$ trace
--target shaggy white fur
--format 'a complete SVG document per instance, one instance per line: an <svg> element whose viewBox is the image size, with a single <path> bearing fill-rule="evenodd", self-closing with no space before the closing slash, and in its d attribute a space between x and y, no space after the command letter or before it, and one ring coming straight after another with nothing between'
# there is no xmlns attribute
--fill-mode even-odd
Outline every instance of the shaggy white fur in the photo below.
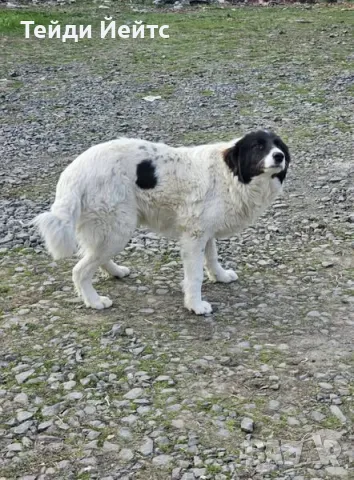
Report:
<svg viewBox="0 0 354 480"><path fill-rule="evenodd" d="M283 178L280 174L286 171L289 161L287 147L273 134L261 131L229 142L191 147L174 148L164 144L135 139L122 138L94 146L75 159L62 173L57 186L55 201L50 210L34 219L54 260L73 255L78 245L82 257L73 270L73 280L78 293L88 307L99 309L110 307L113 303L108 297L98 295L92 284L92 278L98 266L116 277L121 278L129 274L129 270L114 263L111 259L124 248L138 225L145 225L162 234L180 240L184 271L184 281L185 307L199 315L209 313L213 310L208 302L202 301L201 292L204 256L208 275L211 280L228 283L237 280L237 274L231 270L224 270L218 262L215 238L226 237L236 234L255 221L281 191Z"/></svg>

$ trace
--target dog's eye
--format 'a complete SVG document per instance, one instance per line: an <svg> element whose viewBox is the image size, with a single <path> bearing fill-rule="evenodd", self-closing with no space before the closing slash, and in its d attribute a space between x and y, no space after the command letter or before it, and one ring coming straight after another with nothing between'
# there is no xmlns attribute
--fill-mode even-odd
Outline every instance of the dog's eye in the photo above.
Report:
<svg viewBox="0 0 354 480"><path fill-rule="evenodd" d="M251 147L255 150L260 151L264 150L264 145L259 143L252 146L254 147Z"/></svg>

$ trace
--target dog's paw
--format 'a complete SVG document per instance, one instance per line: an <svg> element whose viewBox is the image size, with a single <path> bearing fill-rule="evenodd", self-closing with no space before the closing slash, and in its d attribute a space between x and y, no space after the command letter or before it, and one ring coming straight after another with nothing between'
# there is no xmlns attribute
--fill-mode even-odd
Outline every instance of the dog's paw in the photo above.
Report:
<svg viewBox="0 0 354 480"><path fill-rule="evenodd" d="M218 274L216 278L217 282L228 283L230 283L237 280L238 278L238 274L237 276L236 272L231 269L227 270L224 270Z"/></svg>
<svg viewBox="0 0 354 480"><path fill-rule="evenodd" d="M95 309L100 310L111 307L113 302L112 301L112 300L107 297L103 296L100 296L98 300L90 302L86 301L85 304L88 308L92 308Z"/></svg>
<svg viewBox="0 0 354 480"><path fill-rule="evenodd" d="M186 307L188 310L193 312L198 315L203 315L212 313L212 309L211 305L207 302L205 301L201 301L201 302L190 305L186 305Z"/></svg>
<svg viewBox="0 0 354 480"><path fill-rule="evenodd" d="M122 266L117 266L115 273L115 277L121 279L119 278L123 278L129 275L130 274L130 270L128 267Z"/></svg>
<svg viewBox="0 0 354 480"><path fill-rule="evenodd" d="M216 274L209 274L209 277L211 281L225 283L230 283L235 281L238 279L238 275L231 269L229 270L222 270Z"/></svg>

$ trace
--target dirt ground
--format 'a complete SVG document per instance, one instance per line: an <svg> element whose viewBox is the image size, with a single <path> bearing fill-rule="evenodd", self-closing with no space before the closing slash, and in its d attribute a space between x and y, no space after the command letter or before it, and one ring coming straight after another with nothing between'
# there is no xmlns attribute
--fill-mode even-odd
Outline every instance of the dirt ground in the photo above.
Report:
<svg viewBox="0 0 354 480"><path fill-rule="evenodd" d="M354 478L354 164L353 160L354 120L354 16L345 6L214 8L160 11L140 6L78 3L71 5L1 9L0 130L0 479L44 480L49 479L176 479L295 479ZM113 299L113 308L103 312L86 310L75 296L70 278L74 260L52 262L29 221L50 206L60 171L89 145L124 135L187 145L232 138L258 127L273 129L286 140L293 158L284 194L257 223L241 235L219 243L221 263L236 270L240 280L228 285L204 283L203 294L216 310L211 316L197 317L185 311L179 284L182 276L178 245L141 229L117 260L132 269L132 275L120 281L97 276L97 290ZM63 24L92 24L95 30L108 12L122 25L142 20L147 24L169 25L170 39L86 39L77 43L55 39L25 39L20 20L33 18L39 25L56 18ZM149 95L162 97L150 103L143 98Z"/></svg>

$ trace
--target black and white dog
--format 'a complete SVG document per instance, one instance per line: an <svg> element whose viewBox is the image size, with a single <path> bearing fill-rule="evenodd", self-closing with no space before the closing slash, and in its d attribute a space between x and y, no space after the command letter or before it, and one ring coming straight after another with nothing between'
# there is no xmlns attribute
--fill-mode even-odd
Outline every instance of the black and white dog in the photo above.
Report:
<svg viewBox="0 0 354 480"><path fill-rule="evenodd" d="M173 148L164 144L135 139L122 138L91 147L72 162L61 175L57 187L55 201L50 211L39 215L35 220L49 252L56 259L72 256L78 243L82 257L73 270L73 281L86 306L98 309L110 307L113 303L108 297L98 295L91 281L98 266L111 275L120 278L129 274L129 269L114 263L112 258L124 249L138 225L145 225L162 234L179 239L184 269L184 304L187 309L198 314L211 313L211 304L202 300L201 293L204 258L208 276L211 280L228 283L236 280L238 275L232 270L224 270L218 261L216 239L228 237L238 233L253 222L271 203L281 191L290 160L288 148L278 136L268 131L256 131L229 142L190 147Z"/></svg>

